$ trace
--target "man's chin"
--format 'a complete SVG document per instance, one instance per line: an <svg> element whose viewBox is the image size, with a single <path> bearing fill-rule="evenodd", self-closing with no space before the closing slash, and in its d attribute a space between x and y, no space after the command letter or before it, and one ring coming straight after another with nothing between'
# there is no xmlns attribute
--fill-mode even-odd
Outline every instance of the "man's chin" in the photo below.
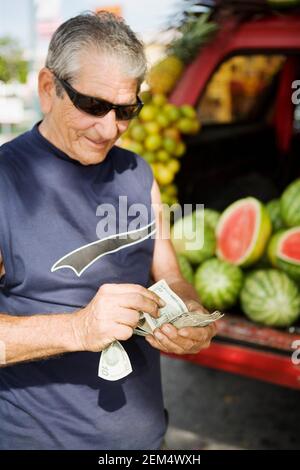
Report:
<svg viewBox="0 0 300 470"><path fill-rule="evenodd" d="M78 161L83 165L91 165L98 164L104 161L105 160L109 150L103 151L105 150L101 151L95 152L90 152L90 151L85 153L84 157L80 156L80 158L78 158Z"/></svg>

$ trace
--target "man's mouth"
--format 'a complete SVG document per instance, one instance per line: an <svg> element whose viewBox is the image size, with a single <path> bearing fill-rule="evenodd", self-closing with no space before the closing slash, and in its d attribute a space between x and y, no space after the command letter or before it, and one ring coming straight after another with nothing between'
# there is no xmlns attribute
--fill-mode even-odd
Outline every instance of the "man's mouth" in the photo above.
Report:
<svg viewBox="0 0 300 470"><path fill-rule="evenodd" d="M88 141L91 144L95 147L99 148L103 148L107 146L108 142L107 140L103 141L104 140L95 140L90 138L86 136L85 137Z"/></svg>

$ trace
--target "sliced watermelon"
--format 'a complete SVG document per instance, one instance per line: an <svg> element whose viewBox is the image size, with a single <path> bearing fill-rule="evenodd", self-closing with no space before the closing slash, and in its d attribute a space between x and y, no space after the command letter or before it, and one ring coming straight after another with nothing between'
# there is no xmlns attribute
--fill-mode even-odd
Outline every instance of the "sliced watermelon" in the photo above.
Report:
<svg viewBox="0 0 300 470"><path fill-rule="evenodd" d="M300 226L286 230L283 230L277 233L272 237L268 247L268 256L273 266L283 270L285 272L292 278L300 282Z"/></svg>
<svg viewBox="0 0 300 470"><path fill-rule="evenodd" d="M258 200L252 197L248 197L237 201L229 206L222 214L218 224L216 232L217 240L217 256L221 259L240 266L249 266L255 263L262 255L271 232L271 223L270 218L263 204Z"/></svg>

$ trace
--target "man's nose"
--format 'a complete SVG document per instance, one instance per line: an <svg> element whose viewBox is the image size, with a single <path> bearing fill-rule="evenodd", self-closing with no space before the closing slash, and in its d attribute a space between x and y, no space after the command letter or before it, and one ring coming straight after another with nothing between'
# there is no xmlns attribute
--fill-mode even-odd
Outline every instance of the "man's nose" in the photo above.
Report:
<svg viewBox="0 0 300 470"><path fill-rule="evenodd" d="M118 126L116 118L115 112L113 109L110 111L105 115L100 118L98 118L95 127L99 132L104 140L108 140L116 138L118 134Z"/></svg>

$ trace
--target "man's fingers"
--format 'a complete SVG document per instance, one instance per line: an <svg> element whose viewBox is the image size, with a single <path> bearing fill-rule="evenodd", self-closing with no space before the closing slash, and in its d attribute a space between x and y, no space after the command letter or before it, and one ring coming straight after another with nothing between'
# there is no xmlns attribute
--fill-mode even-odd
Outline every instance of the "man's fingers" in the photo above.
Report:
<svg viewBox="0 0 300 470"><path fill-rule="evenodd" d="M137 311L149 313L152 317L158 317L159 315L158 306L156 302L149 298L139 293L130 293L125 295L123 293L122 296L125 299L119 300L119 304L127 308L137 310Z"/></svg>
<svg viewBox="0 0 300 470"><path fill-rule="evenodd" d="M157 349L164 352L170 352L160 343L151 335L149 335L145 337L145 338L150 345L156 349Z"/></svg>
<svg viewBox="0 0 300 470"><path fill-rule="evenodd" d="M215 324L213 323L205 327L186 327L178 329L178 334L183 337L191 339L198 342L201 341L208 341L213 337L215 336L217 332L217 328Z"/></svg>
<svg viewBox="0 0 300 470"><path fill-rule="evenodd" d="M178 333L178 329L172 325L170 324L166 324L161 327L160 331L170 340L177 346L181 347L182 348L186 351L190 350L195 346L196 342L190 338L183 338L185 337L179 335Z"/></svg>
<svg viewBox="0 0 300 470"><path fill-rule="evenodd" d="M165 302L155 293L138 284L129 284L123 283L125 284L105 284L101 286L100 291L104 294L127 294L134 293L142 295L155 302L160 308L165 306Z"/></svg>
<svg viewBox="0 0 300 470"><path fill-rule="evenodd" d="M130 326L131 328L135 328L139 322L140 316L139 312L133 309L123 308L115 318L116 322L122 325Z"/></svg>

